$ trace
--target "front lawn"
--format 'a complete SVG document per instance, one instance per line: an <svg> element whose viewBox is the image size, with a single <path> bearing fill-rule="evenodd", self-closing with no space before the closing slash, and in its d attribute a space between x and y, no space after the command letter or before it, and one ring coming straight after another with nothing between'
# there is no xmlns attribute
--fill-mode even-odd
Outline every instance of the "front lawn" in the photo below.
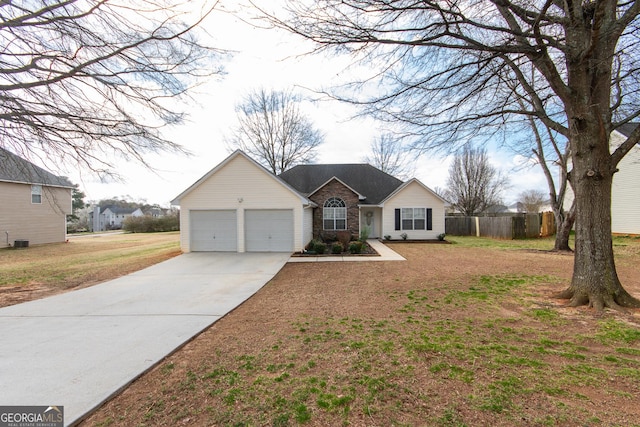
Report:
<svg viewBox="0 0 640 427"><path fill-rule="evenodd" d="M17 249L13 248L0 249L0 307L39 298L68 290L92 285L133 272L173 257L181 253L179 245L179 232L168 233L89 235L71 237L67 243L40 245Z"/></svg>
<svg viewBox="0 0 640 427"><path fill-rule="evenodd" d="M404 262L287 264L279 274L252 298L147 373L84 422L84 426L173 426L177 425L254 426L270 425L441 426L640 426L640 312L596 314L587 308L569 309L549 296L569 285L574 257L541 250L553 246L535 241L503 241L450 237L451 245L409 243L389 245L408 259ZM615 238L619 274L627 291L640 296L640 279L636 271L640 260L640 239Z"/></svg>

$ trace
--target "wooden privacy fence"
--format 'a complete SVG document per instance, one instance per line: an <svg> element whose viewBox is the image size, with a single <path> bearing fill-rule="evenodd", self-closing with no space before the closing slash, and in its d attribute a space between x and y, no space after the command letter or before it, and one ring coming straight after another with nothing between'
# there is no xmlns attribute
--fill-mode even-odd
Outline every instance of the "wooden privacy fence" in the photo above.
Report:
<svg viewBox="0 0 640 427"><path fill-rule="evenodd" d="M462 236L477 236L477 223L478 217L445 217L445 234L449 235Z"/></svg>
<svg viewBox="0 0 640 427"><path fill-rule="evenodd" d="M445 234L450 235L488 237L502 239L513 239L539 237L541 232L539 214L528 214L524 215L489 217L445 217Z"/></svg>
<svg viewBox="0 0 640 427"><path fill-rule="evenodd" d="M541 234L540 232L541 237L546 237L554 235L556 232L555 217L553 212L543 212L541 219Z"/></svg>

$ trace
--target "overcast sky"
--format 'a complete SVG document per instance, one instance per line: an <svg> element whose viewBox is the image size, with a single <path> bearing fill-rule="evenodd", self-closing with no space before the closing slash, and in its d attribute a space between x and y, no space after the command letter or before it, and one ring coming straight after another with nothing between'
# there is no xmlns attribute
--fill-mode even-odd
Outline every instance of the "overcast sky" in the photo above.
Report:
<svg viewBox="0 0 640 427"><path fill-rule="evenodd" d="M215 46L236 51L225 64L226 75L199 88L195 103L189 107L189 119L187 123L169 131L166 135L182 145L194 155L190 157L174 154L150 155L147 160L156 171L148 171L136 164L123 163L118 166L125 182L101 182L89 174L72 174L69 178L85 192L87 202L114 197L123 197L129 200L155 203L168 207L171 200L227 157L230 153L223 140L236 122L235 106L248 91L262 87L269 89L286 89L294 87L318 89L335 85L348 79L349 74L358 70L346 70L350 59L324 56L298 56L311 46L299 38L284 32L255 28L226 13L216 13L207 23L208 32L215 38ZM372 119L352 119L355 112L352 106L334 101L320 101L305 104L304 108L314 124L325 134L325 143L319 147L318 163L358 163L368 154L371 141L382 130ZM546 185L539 166L525 168L517 167L523 162L520 157L506 151L491 151L491 162L510 178L511 186L504 196L506 204L513 203L520 192L527 189L545 189ZM418 161L415 176L430 188L445 187L450 158L427 155L422 156Z"/></svg>

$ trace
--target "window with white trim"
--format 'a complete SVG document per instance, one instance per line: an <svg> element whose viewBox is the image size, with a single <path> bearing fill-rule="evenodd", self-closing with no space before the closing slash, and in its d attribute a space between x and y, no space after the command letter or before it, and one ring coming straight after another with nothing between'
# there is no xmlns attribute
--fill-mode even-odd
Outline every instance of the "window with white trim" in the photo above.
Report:
<svg viewBox="0 0 640 427"><path fill-rule="evenodd" d="M323 230L346 230L346 204L342 199L335 197L331 197L324 203L323 210Z"/></svg>
<svg viewBox="0 0 640 427"><path fill-rule="evenodd" d="M432 230L432 208L401 208L396 210L396 230Z"/></svg>
<svg viewBox="0 0 640 427"><path fill-rule="evenodd" d="M33 184L35 185L31 185L31 203L34 204L41 204L42 202L42 187L41 185L37 185Z"/></svg>

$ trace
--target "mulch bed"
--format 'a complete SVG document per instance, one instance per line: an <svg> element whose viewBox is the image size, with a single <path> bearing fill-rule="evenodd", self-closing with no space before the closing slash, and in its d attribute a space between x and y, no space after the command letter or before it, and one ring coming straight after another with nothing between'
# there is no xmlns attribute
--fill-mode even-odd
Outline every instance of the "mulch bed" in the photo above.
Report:
<svg viewBox="0 0 640 427"><path fill-rule="evenodd" d="M306 251L303 253L296 253L292 255L295 257L327 257L336 256L347 257L370 256L379 256L378 252L373 249L369 244L365 242L360 253L351 253L347 251L343 252L339 254L335 254L331 253L331 249L330 245L327 245L327 252L320 254L310 251Z"/></svg>
<svg viewBox="0 0 640 427"><path fill-rule="evenodd" d="M450 244L452 243L446 240L430 239L409 239L405 240L399 239L389 239L391 240L383 239L385 240L380 240L381 242L386 243L394 243L392 244L401 243L421 243L444 244Z"/></svg>

